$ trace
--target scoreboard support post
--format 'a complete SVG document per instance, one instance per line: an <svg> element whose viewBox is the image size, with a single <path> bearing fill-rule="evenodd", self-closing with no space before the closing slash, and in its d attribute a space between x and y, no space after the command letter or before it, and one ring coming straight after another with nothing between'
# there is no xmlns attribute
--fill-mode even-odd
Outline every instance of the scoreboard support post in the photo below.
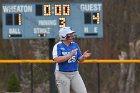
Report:
<svg viewBox="0 0 140 93"><path fill-rule="evenodd" d="M51 64L50 62L49 67L49 75L50 85L49 83L50 87L50 93L58 93L55 81L54 70L55 72L54 68L55 70L55 64L53 63ZM49 59L52 59L52 53L53 47L55 43L55 39L49 39Z"/></svg>

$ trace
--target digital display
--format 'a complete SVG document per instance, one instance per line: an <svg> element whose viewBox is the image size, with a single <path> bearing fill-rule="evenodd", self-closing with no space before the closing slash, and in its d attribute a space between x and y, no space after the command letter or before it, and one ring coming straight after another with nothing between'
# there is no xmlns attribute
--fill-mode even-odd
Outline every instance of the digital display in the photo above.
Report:
<svg viewBox="0 0 140 93"><path fill-rule="evenodd" d="M99 24L100 22L100 13L96 12L98 13L93 13L92 17L93 21L93 24Z"/></svg>
<svg viewBox="0 0 140 93"><path fill-rule="evenodd" d="M42 5L38 5L37 3L36 7L35 11L36 9L36 16L41 16L42 14Z"/></svg>
<svg viewBox="0 0 140 93"><path fill-rule="evenodd" d="M15 25L21 25L22 20L21 15L22 14L14 14L14 19Z"/></svg>
<svg viewBox="0 0 140 93"><path fill-rule="evenodd" d="M13 15L11 14L6 14L6 20L5 18L6 22L6 25L13 25Z"/></svg>
<svg viewBox="0 0 140 93"><path fill-rule="evenodd" d="M45 38L59 38L58 32L61 27L65 27L68 26L72 28L76 33L78 38L102 38L103 36L103 23L102 2L79 2L81 3L75 2L38 2L34 3L3 3L2 6L2 21L3 29L2 27L3 34L3 38L6 39L26 39Z"/></svg>
<svg viewBox="0 0 140 93"><path fill-rule="evenodd" d="M90 12L88 13L84 13L84 23L87 24L91 24L91 13Z"/></svg>
<svg viewBox="0 0 140 93"><path fill-rule="evenodd" d="M59 18L59 26L60 28L65 27L66 27L66 19L64 18Z"/></svg>
<svg viewBox="0 0 140 93"><path fill-rule="evenodd" d="M51 14L51 10L49 9L51 9L50 5L44 5L44 16L50 16Z"/></svg>

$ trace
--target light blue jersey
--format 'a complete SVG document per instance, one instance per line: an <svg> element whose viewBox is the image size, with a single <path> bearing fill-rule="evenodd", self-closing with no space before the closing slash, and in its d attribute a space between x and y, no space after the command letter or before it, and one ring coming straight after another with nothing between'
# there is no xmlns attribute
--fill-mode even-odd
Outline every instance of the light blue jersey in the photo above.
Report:
<svg viewBox="0 0 140 93"><path fill-rule="evenodd" d="M55 70L57 71L68 72L77 71L78 69L78 61L77 61L80 56L82 56L81 50L80 49L77 43L73 42L70 43L69 46L66 46L63 42L59 42L57 43L56 43L53 49L52 56L53 54L53 59L57 57L62 56L69 54L72 50L77 48L78 49L76 53L68 60L64 62L60 63L56 63L56 67Z"/></svg>

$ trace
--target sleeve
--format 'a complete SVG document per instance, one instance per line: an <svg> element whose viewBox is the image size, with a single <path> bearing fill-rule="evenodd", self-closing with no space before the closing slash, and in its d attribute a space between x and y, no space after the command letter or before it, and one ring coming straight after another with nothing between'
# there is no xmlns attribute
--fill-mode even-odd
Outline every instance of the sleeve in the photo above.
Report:
<svg viewBox="0 0 140 93"><path fill-rule="evenodd" d="M82 55L82 53L80 48L77 43L78 52L77 53L77 58L81 57Z"/></svg>
<svg viewBox="0 0 140 93"><path fill-rule="evenodd" d="M57 57L61 56L61 51L57 44L55 45L54 45L52 53L53 59Z"/></svg>

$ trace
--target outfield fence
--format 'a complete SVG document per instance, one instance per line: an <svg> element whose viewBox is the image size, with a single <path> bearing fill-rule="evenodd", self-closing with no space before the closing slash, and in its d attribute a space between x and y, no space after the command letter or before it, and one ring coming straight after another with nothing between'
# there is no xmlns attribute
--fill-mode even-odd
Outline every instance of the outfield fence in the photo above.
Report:
<svg viewBox="0 0 140 93"><path fill-rule="evenodd" d="M83 62L80 63L140 63L140 60L127 60L129 59L125 60L119 60L115 59L117 60L113 59L107 59L103 60L99 59L100 60L86 60ZM7 63L11 64L16 63L54 63L54 61L52 60L0 60L0 63Z"/></svg>

